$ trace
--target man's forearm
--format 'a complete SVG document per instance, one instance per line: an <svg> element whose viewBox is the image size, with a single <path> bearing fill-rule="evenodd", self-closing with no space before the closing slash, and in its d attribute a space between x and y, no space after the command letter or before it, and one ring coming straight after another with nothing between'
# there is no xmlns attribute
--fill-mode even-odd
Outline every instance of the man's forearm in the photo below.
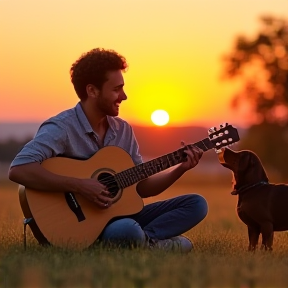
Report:
<svg viewBox="0 0 288 288"><path fill-rule="evenodd" d="M65 192L69 191L76 192L77 188L77 179L75 178L68 177L54 174L43 168L40 164L36 163L29 163L31 164L26 164L19 166L12 167L9 172L9 179L26 187L36 190L42 191Z"/></svg>
<svg viewBox="0 0 288 288"><path fill-rule="evenodd" d="M168 188L185 173L186 169L185 171L181 166L178 166L172 170L154 175L142 181L137 184L137 191L139 195L143 198L154 196L158 195L164 191Z"/></svg>

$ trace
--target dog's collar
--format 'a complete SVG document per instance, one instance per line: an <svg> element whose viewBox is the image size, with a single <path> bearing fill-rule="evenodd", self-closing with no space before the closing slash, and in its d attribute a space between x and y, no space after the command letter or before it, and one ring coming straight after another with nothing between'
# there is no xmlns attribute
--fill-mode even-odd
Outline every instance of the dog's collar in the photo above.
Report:
<svg viewBox="0 0 288 288"><path fill-rule="evenodd" d="M237 189L234 189L231 193L232 195L236 195L245 191L254 187L262 185L266 185L270 183L267 182L265 181L262 181L252 184L245 185Z"/></svg>

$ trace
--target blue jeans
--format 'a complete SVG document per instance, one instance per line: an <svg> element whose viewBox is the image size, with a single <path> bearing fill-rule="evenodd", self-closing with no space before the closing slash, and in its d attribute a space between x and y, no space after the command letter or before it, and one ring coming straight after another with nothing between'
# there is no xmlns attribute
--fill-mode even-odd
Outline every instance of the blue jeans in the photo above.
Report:
<svg viewBox="0 0 288 288"><path fill-rule="evenodd" d="M148 238L161 240L181 235L194 227L205 218L208 212L208 206L206 200L201 196L197 194L188 194L166 200L153 203L144 206L144 207L139 213L123 218L115 220L107 225L100 236L99 240L108 243L116 244L124 247L127 246L144 246Z"/></svg>

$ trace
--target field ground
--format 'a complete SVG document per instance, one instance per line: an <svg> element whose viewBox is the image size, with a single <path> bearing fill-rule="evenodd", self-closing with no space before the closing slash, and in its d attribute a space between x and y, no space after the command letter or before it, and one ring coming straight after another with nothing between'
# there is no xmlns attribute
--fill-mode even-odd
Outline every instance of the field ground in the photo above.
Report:
<svg viewBox="0 0 288 288"><path fill-rule="evenodd" d="M235 212L237 197L230 195L231 187L229 176L211 178L199 175L193 175L185 178L173 186L159 197L147 200L146 203L190 192L195 192L201 194L207 199L209 207L208 216L196 227L187 233L188 237L192 239L195 247L193 252L185 255L160 251L107 249L100 248L79 252L75 252L58 249L54 247L46 248L39 247L28 229L28 246L25 252L23 248L22 235L22 214L18 200L17 185L7 181L1 181L0 192L0 288L21 287L29 288L38 287L104 287L122 288L137 287L167 288L190 287L237 287L241 288L268 287L288 287L288 241L286 232L275 233L274 249L272 253L261 251L254 253L247 252L248 239L245 225L239 221Z"/></svg>

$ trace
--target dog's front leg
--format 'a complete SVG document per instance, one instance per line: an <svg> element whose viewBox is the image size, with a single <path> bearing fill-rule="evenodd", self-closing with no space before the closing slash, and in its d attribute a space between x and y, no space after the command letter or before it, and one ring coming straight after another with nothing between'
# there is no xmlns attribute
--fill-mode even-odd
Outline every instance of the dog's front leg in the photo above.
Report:
<svg viewBox="0 0 288 288"><path fill-rule="evenodd" d="M273 235L274 237L273 224L270 222L266 222L261 225L262 243L261 249L265 249L267 252L267 250L271 251L273 250L272 245L273 247Z"/></svg>
<svg viewBox="0 0 288 288"><path fill-rule="evenodd" d="M258 227L252 226L248 226L248 230L249 244L248 251L255 251L258 244L259 237L260 233L260 229Z"/></svg>

